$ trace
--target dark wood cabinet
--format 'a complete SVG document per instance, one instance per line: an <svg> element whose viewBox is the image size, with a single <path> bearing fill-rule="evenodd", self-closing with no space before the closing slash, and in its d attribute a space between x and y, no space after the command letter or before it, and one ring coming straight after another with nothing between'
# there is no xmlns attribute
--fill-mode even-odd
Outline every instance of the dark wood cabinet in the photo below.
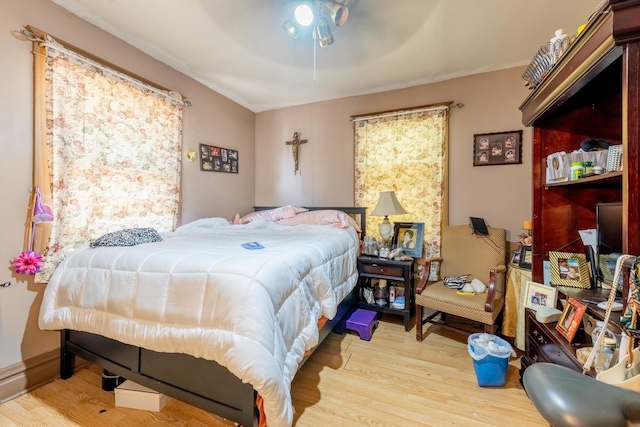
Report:
<svg viewBox="0 0 640 427"><path fill-rule="evenodd" d="M640 0L608 0L591 18L587 26L554 66L520 106L524 125L533 127L533 248L532 279L540 283L544 282L543 263L553 251L584 253L585 249L577 230L596 229L596 204L602 202L622 202L623 253L640 254L640 130ZM568 182L546 184L546 159L550 154L577 150L585 139L600 139L623 147L622 170ZM525 354L522 358L522 371L533 362L544 361L562 364L581 371L575 355L575 349L591 343L590 337L577 337L573 346L555 331L555 324L541 324L535 320L535 313L528 310L526 317L526 331ZM598 288L578 291L590 293L609 292ZM584 294L578 294L577 299L585 298ZM597 313L591 306L590 312Z"/></svg>
<svg viewBox="0 0 640 427"><path fill-rule="evenodd" d="M640 253L640 239L635 238L640 232L640 4L637 0L610 0L590 21L588 25L545 78L520 106L524 125L533 126L533 281L543 282L543 261L548 259L548 251L581 252L585 250L577 230L596 228L595 210L597 202L623 202L623 252L634 254ZM600 139L623 146L623 170L583 179L555 184L546 184L546 158L550 154L562 151L569 153L579 148L582 141L591 138Z"/></svg>
<svg viewBox="0 0 640 427"><path fill-rule="evenodd" d="M414 261L400 261L368 256L359 256L358 261L359 278L358 283L359 307L367 310L403 316L405 330L409 332L412 308L414 304L413 277ZM386 297L378 298L373 294L379 286L382 279L385 284ZM395 293L395 297L390 297L389 291L393 286ZM399 300L404 302L398 304Z"/></svg>
<svg viewBox="0 0 640 427"><path fill-rule="evenodd" d="M533 363L544 362L559 364L577 371L582 371L582 364L577 360L576 352L579 348L592 346L591 336L585 332L584 327L580 327L571 343L566 340L556 329L557 322L547 323L541 323L536 320L536 312L527 308L525 316L525 331L526 335L525 346L525 352L521 359L521 378L525 369ZM598 308L594 302L606 301L609 295L609 290L600 288L587 290L574 288L558 287L560 300L570 296L583 301L588 301L585 316L589 316L596 320L603 320L605 316L605 311ZM614 321L610 321L608 329L619 336L621 331ZM593 368L587 373L592 376L596 376L596 372Z"/></svg>

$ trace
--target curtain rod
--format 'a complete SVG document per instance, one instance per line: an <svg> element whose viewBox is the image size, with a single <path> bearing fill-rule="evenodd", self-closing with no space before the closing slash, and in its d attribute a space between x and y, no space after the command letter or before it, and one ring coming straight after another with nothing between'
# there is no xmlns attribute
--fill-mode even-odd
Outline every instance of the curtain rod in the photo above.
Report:
<svg viewBox="0 0 640 427"><path fill-rule="evenodd" d="M37 43L42 46L59 51L111 74L115 75L131 83L141 86L180 104L191 106L191 103L180 94L155 84L143 78L127 72L119 67L99 60L94 56L74 47L65 42L60 41L52 36L33 27L28 26L20 30L11 30L12 35L21 40L28 40Z"/></svg>
<svg viewBox="0 0 640 427"><path fill-rule="evenodd" d="M430 111L443 110L448 110L451 108L461 108L465 105L459 102L453 105L449 105L453 103L448 103L447 105L441 104L442 105L420 107L413 109L409 109L386 112L376 114L372 114L364 116L360 116L352 117L350 121L355 122L363 121L375 118L377 119L415 113Z"/></svg>

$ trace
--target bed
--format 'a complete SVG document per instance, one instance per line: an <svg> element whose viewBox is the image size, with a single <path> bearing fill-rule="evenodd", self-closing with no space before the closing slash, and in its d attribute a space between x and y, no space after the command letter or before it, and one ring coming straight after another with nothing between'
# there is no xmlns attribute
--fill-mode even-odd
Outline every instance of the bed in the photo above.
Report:
<svg viewBox="0 0 640 427"><path fill-rule="evenodd" d="M73 375L76 355L118 375L248 427L267 422L270 427L291 426L293 415L289 386L296 371L310 353L346 315L354 304L357 278L356 264L360 241L353 227L340 228L334 226L305 224L293 227L260 220L237 226L222 223L218 218L190 223L163 237L164 241L126 247L82 248L62 262L47 285L38 323L42 329L61 330L60 377L66 379ZM337 210L358 218L362 237L366 231L365 208L333 208L307 208L314 213ZM241 248L240 243L251 241L262 243L266 249L253 250ZM255 211L272 212L272 207L257 207Z"/></svg>

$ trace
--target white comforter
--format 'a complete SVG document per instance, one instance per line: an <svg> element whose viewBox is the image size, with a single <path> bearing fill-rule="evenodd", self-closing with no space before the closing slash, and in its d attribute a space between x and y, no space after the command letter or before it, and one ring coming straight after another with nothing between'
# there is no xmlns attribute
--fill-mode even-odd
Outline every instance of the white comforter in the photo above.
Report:
<svg viewBox="0 0 640 427"><path fill-rule="evenodd" d="M212 218L190 223L165 236L165 241L128 247L81 248L68 257L55 271L45 291L39 318L40 328L56 330L65 328L99 334L126 343L161 352L184 353L218 362L244 381L250 383L264 399L264 409L269 427L290 426L294 417L289 387L305 351L315 346L318 340L317 320L322 316L334 318L339 302L355 287L358 238L354 229L339 229L323 225L282 226L259 220L245 225L229 225L227 220ZM258 250L245 250L240 244L256 240L266 248Z"/></svg>

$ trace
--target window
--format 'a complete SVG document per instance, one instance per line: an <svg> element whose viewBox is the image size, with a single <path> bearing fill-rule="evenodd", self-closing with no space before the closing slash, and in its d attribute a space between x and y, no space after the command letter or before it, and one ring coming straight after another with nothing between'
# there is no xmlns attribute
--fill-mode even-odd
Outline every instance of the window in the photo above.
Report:
<svg viewBox="0 0 640 427"><path fill-rule="evenodd" d="M390 218L391 222L424 222L424 257L431 257L439 254L441 225L446 209L446 184L445 180L448 125L448 107L433 107L365 117L354 117L355 137L355 205L368 207L370 213L376 205L380 191L394 190L401 204L408 213ZM382 217L369 217L370 230L377 230Z"/></svg>
<svg viewBox="0 0 640 427"><path fill-rule="evenodd" d="M39 231L44 265L36 277L36 282L46 282L64 257L80 245L109 232L136 227L152 227L159 231L169 231L176 226L179 203L182 108L181 100L86 58L49 39L39 47L42 55L36 55L36 135L34 181L43 193L43 200L53 206L54 222Z"/></svg>

